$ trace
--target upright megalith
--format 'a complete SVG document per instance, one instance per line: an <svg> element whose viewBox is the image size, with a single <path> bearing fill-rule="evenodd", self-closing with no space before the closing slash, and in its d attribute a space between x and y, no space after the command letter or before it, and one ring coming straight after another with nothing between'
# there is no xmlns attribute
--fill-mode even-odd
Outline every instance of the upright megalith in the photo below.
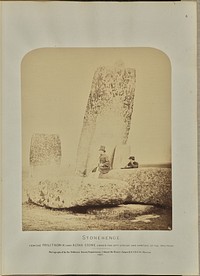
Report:
<svg viewBox="0 0 200 276"><path fill-rule="evenodd" d="M123 66L109 67L102 66L97 69L94 75L84 117L82 130L78 147L77 156L77 164L76 168L78 173L83 173L84 171L88 174L98 163L98 150L100 145L104 145L110 158L112 159L116 145L121 144L126 144L128 138L133 110L136 78L136 70L132 68L124 68Z"/></svg>
<svg viewBox="0 0 200 276"><path fill-rule="evenodd" d="M59 136L56 134L34 134L31 139L30 154L30 158L31 174L35 174L33 175L36 176L43 174L51 174L56 173L57 168L60 166L61 162L61 142Z"/></svg>

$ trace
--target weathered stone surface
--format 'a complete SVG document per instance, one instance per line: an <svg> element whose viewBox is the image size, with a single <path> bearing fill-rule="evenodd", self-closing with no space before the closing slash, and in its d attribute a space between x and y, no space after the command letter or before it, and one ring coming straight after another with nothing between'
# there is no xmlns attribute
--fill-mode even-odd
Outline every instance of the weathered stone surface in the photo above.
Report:
<svg viewBox="0 0 200 276"><path fill-rule="evenodd" d="M55 134L34 134L32 137L31 141L30 152L30 165L33 166L38 166L54 164L60 164L61 160L61 142L59 136Z"/></svg>
<svg viewBox="0 0 200 276"><path fill-rule="evenodd" d="M138 203L167 206L171 208L171 169L167 168L137 168L139 169L117 170L113 170L102 176L104 178L97 179L90 177L75 177L47 179L41 180L42 179L33 178L28 185L27 192L28 199L39 205L54 208L66 208L82 206L93 206L116 205L124 203Z"/></svg>
<svg viewBox="0 0 200 276"><path fill-rule="evenodd" d="M61 162L61 142L59 136L55 134L34 134L32 137L31 141L30 150L30 172L31 176L37 177L58 175Z"/></svg>
<svg viewBox="0 0 200 276"><path fill-rule="evenodd" d="M127 141L130 128L132 112L133 112L133 106L135 90L136 74L136 70L131 68L115 67L107 67L103 66L98 68L95 73L93 78L91 90L86 108L83 124L82 131L80 138L77 155L77 172L82 174L85 170L88 175L98 162L98 152L100 145L104 145L112 163L112 160L115 146L119 144L125 144Z"/></svg>
<svg viewBox="0 0 200 276"><path fill-rule="evenodd" d="M57 178L49 180L47 179L41 180L34 178L29 184L27 188L27 194L28 200L33 202L41 206L45 206L53 208L66 208L82 206L92 206L113 205L117 205L123 203L126 199L128 192L128 183L119 180L105 179L96 179L88 177L70 177L61 179Z"/></svg>
<svg viewBox="0 0 200 276"><path fill-rule="evenodd" d="M133 203L137 203L152 204L154 205L159 204L159 205L171 207L172 203L172 185L171 168L154 168L149 167L149 168L125 169L120 169L112 170L107 174L101 176L102 178L122 180L128 183L129 187L127 197L128 202Z"/></svg>

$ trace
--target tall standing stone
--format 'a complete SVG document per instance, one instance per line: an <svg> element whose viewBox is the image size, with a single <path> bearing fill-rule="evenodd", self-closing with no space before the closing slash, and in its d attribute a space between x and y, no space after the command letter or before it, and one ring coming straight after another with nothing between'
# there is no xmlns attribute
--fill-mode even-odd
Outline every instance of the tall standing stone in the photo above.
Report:
<svg viewBox="0 0 200 276"><path fill-rule="evenodd" d="M77 165L76 167L77 173L83 173L84 171L88 174L97 165L98 161L99 152L98 152L100 145L104 145L112 162L115 147L119 144L126 144L128 138L131 122L131 118L133 110L136 76L136 70L132 68L116 67L108 67L102 66L97 69L94 75L92 83L91 90L89 97L83 122L82 132L80 138L77 155Z"/></svg>

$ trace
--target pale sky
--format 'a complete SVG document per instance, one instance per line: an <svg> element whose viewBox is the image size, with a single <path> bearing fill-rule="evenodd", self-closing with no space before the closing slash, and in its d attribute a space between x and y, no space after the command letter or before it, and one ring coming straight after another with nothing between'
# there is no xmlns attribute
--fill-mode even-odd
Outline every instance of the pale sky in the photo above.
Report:
<svg viewBox="0 0 200 276"><path fill-rule="evenodd" d="M118 62L123 62L125 67L136 68L136 86L134 106L128 143L131 145L132 153L140 164L165 163L171 162L171 66L168 57L162 52L153 48L44 48L34 50L27 54L22 62L22 129L23 167L27 168L29 164L29 156L31 136L35 133L42 133L57 134L60 136L62 148L62 166L69 164L75 165L78 145L83 123L83 119L94 73L99 66L112 66Z"/></svg>

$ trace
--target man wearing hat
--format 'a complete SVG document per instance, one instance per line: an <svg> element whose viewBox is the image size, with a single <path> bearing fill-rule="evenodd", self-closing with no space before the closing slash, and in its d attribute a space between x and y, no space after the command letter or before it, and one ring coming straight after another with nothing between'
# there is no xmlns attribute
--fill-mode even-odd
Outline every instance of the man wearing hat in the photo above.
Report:
<svg viewBox="0 0 200 276"><path fill-rule="evenodd" d="M129 163L124 167L121 169L125 169L138 168L138 162L135 161L135 157L134 156L130 156L129 159Z"/></svg>
<svg viewBox="0 0 200 276"><path fill-rule="evenodd" d="M100 173L101 174L105 174L109 172L111 168L110 161L108 155L107 156L105 146L100 146L99 150L100 152L99 160L98 169Z"/></svg>

